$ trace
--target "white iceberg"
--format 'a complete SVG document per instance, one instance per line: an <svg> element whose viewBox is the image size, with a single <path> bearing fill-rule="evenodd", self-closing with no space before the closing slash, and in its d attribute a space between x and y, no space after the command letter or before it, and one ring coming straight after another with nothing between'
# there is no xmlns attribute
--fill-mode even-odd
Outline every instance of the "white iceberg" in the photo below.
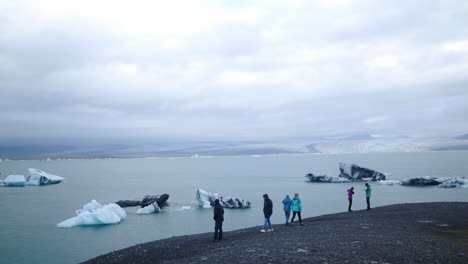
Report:
<svg viewBox="0 0 468 264"><path fill-rule="evenodd" d="M137 214L149 214L154 213L161 212L161 210L157 203L155 202L151 204L142 208L138 210L137 209Z"/></svg>
<svg viewBox="0 0 468 264"><path fill-rule="evenodd" d="M26 182L25 177L22 175L9 175L3 182L4 185L10 187L24 187Z"/></svg>
<svg viewBox="0 0 468 264"><path fill-rule="evenodd" d="M211 208L212 205L214 205L214 201L219 198L220 204L221 206L227 208L233 209L234 208L249 208L251 204L249 201L240 198L230 197L226 197L224 198L217 193L210 193L204 190L200 189L198 189L196 195L196 197L199 203L199 206L203 208Z"/></svg>
<svg viewBox="0 0 468 264"><path fill-rule="evenodd" d="M103 206L94 200L89 203L83 206L83 209L76 211L77 215L76 217L73 217L57 224L58 227L64 228L68 228L76 226L85 225L90 225L113 224L118 223L126 218L126 213L121 207L114 203L108 204Z"/></svg>
<svg viewBox="0 0 468 264"><path fill-rule="evenodd" d="M401 181L395 180L381 180L376 182L382 185L388 185L401 184Z"/></svg>
<svg viewBox="0 0 468 264"><path fill-rule="evenodd" d="M468 179L463 178L465 177L459 178L454 177L456 178L451 178L442 182L439 186L439 187L444 188L454 188L459 187L464 188L468 188Z"/></svg>
<svg viewBox="0 0 468 264"><path fill-rule="evenodd" d="M220 197L219 194L215 193L210 193L202 189L198 189L196 195L196 199L198 200L199 204L200 207L205 208L211 208L211 204L214 204L214 201Z"/></svg>
<svg viewBox="0 0 468 264"><path fill-rule="evenodd" d="M55 184L60 182L64 180L64 178L56 175L50 174L46 172L37 169L31 168L29 168L30 177L26 185L31 185L36 186L40 185Z"/></svg>

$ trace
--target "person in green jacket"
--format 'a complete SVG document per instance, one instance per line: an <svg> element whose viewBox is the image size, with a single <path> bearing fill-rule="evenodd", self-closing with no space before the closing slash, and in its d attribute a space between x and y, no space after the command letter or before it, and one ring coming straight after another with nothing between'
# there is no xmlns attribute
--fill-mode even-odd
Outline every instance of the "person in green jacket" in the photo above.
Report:
<svg viewBox="0 0 468 264"><path fill-rule="evenodd" d="M367 206L367 210L368 210L372 209L370 207L370 200L372 189L368 183L365 183L365 185L367 188L365 190L366 198Z"/></svg>
<svg viewBox="0 0 468 264"><path fill-rule="evenodd" d="M298 193L296 193L295 192L294 197L292 200L292 206L293 216L291 220L291 224L293 223L295 218L296 214L298 215L300 225L303 225L301 215L302 207L301 200Z"/></svg>

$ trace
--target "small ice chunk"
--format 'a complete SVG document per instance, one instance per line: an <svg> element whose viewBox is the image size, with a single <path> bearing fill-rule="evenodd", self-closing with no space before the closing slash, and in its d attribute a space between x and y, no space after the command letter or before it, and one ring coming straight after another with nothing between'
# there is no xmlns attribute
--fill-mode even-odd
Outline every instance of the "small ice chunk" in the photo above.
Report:
<svg viewBox="0 0 468 264"><path fill-rule="evenodd" d="M24 176L22 175L9 175L3 182L5 186L14 187L24 187L26 181Z"/></svg>
<svg viewBox="0 0 468 264"><path fill-rule="evenodd" d="M137 209L137 214L148 214L160 212L161 210L157 203L155 202L151 204L149 204L149 205L138 210Z"/></svg>
<svg viewBox="0 0 468 264"><path fill-rule="evenodd" d="M382 185L389 185L400 184L401 182L397 180L381 180L376 182Z"/></svg>

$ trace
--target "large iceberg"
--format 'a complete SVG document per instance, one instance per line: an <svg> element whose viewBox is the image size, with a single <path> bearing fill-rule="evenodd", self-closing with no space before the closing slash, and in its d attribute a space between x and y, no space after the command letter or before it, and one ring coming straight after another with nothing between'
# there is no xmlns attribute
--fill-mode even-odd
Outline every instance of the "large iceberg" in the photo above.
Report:
<svg viewBox="0 0 468 264"><path fill-rule="evenodd" d="M64 180L64 178L56 175L50 174L46 172L39 170L40 169L29 168L30 177L26 185L31 185L35 186L42 185L54 184L59 183Z"/></svg>
<svg viewBox="0 0 468 264"><path fill-rule="evenodd" d="M227 208L233 209L234 208L249 208L251 204L250 202L240 198L230 197L223 198L222 196L217 193L210 193L202 189L198 189L196 194L196 198L199 202L199 206L203 208L210 208L214 205L214 201L219 198L220 204L221 206Z"/></svg>
<svg viewBox="0 0 468 264"><path fill-rule="evenodd" d="M24 187L26 182L26 180L24 176L22 175L9 175L3 182L4 185L10 187Z"/></svg>
<svg viewBox="0 0 468 264"><path fill-rule="evenodd" d="M113 224L118 223L126 218L126 212L118 205L114 203L108 204L103 206L93 199L90 203L84 205L82 209L76 211L77 216L71 218L57 224L58 227L64 228L68 228L76 226L85 225L90 225Z"/></svg>
<svg viewBox="0 0 468 264"><path fill-rule="evenodd" d="M350 164L340 163L339 165L340 173L339 178L345 178L351 180L370 180L375 181L386 180L386 176L382 173L372 170L373 169L364 168L354 164Z"/></svg>
<svg viewBox="0 0 468 264"><path fill-rule="evenodd" d="M319 182L336 183L340 183L349 182L349 179L346 178L334 177L323 175L316 175L312 173L308 173L308 174L304 176L310 180L308 181L315 182Z"/></svg>
<svg viewBox="0 0 468 264"><path fill-rule="evenodd" d="M438 185L442 183L444 181L441 181L437 178L433 177L425 176L424 177L420 177L403 180L401 183L402 185L421 186L429 186Z"/></svg>

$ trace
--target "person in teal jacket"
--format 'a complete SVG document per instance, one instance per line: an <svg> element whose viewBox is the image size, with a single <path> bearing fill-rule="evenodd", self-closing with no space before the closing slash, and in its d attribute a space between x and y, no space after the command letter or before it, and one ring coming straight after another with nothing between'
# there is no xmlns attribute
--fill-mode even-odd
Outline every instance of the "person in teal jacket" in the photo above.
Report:
<svg viewBox="0 0 468 264"><path fill-rule="evenodd" d="M365 189L366 199L367 206L367 210L368 210L372 209L370 207L370 200L372 189L368 183L367 183L364 185L368 188Z"/></svg>
<svg viewBox="0 0 468 264"><path fill-rule="evenodd" d="M302 206L301 200L298 193L296 193L295 192L294 197L292 200L292 206L293 216L291 220L291 223L293 223L295 218L296 214L298 215L300 225L303 225L301 216Z"/></svg>
<svg viewBox="0 0 468 264"><path fill-rule="evenodd" d="M284 206L284 208L283 208L285 213L286 221L285 225L288 225L289 223L289 219L291 211L292 201L289 196L290 195L286 195L286 197L282 202Z"/></svg>

